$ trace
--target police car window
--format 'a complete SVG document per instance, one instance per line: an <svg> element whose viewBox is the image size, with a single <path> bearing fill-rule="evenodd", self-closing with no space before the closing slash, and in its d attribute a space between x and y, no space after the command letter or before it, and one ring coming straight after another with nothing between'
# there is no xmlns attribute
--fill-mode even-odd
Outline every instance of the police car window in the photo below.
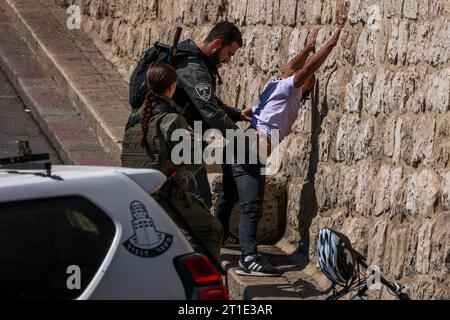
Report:
<svg viewBox="0 0 450 320"><path fill-rule="evenodd" d="M102 211L86 199L79 197L57 198L0 204L0 297L11 299L75 299L80 296L92 280L105 257L112 243L115 232L114 222Z"/></svg>

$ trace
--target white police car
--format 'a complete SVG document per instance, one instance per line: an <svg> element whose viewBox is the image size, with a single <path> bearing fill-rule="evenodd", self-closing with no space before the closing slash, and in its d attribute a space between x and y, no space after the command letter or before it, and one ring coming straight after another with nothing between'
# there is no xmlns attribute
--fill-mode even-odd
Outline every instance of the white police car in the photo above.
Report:
<svg viewBox="0 0 450 320"><path fill-rule="evenodd" d="M54 166L50 176L38 170L24 170L0 169L0 297L10 299L149 299L153 300L206 299L228 299L228 294L218 270L207 257L196 252L170 217L149 194L156 192L166 180L165 176L155 170L100 167Z"/></svg>

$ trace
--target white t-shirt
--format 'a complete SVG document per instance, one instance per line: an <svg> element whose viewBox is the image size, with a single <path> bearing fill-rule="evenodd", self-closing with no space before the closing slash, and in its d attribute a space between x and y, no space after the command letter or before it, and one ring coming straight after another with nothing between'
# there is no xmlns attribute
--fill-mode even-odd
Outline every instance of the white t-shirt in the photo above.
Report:
<svg viewBox="0 0 450 320"><path fill-rule="evenodd" d="M266 85L260 97L260 102L258 106L253 107L253 115L251 123L254 128L257 129L263 133L270 139L272 135L272 130L278 129L280 142L291 132L292 126L298 115L298 111L300 107L300 101L302 94L302 88L296 88L294 85L294 76L284 79L278 79L270 80Z"/></svg>

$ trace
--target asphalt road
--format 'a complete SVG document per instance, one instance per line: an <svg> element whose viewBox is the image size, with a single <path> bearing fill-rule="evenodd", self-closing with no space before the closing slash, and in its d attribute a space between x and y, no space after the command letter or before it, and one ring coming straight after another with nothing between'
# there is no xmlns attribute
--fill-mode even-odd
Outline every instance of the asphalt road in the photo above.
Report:
<svg viewBox="0 0 450 320"><path fill-rule="evenodd" d="M33 154L44 153L49 153L52 164L61 164L62 162L57 153L48 140L42 131L35 122L30 112L26 112L26 107L2 70L0 70L0 158L14 156L18 155L17 141L22 140L28 140L30 144Z"/></svg>

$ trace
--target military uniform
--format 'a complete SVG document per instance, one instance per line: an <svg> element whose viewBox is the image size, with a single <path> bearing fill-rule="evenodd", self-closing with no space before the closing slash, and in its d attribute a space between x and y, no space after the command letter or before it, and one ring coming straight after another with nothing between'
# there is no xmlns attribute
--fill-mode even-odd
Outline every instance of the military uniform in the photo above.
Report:
<svg viewBox="0 0 450 320"><path fill-rule="evenodd" d="M203 133L210 128L217 129L225 136L227 129L238 129L235 123L241 119L241 110L227 106L216 96L216 82L221 80L216 67L211 61L210 58L203 53L192 40L187 40L180 43L177 47L181 50L193 53L175 64L177 74L177 89L173 98L176 103L183 108L183 113L189 125L194 129L194 121L202 121L202 125ZM188 186L189 190L201 197L208 206L212 206L212 200L210 188L205 169L195 172L195 176L198 188L195 190L192 185Z"/></svg>
<svg viewBox="0 0 450 320"><path fill-rule="evenodd" d="M219 256L223 232L220 222L211 214L208 207L194 195L185 191L188 182L189 172L194 172L202 168L202 165L175 165L171 160L171 151L178 142L171 141L172 133L178 129L189 129L186 119L181 115L182 111L171 99L158 95L156 101L152 107L152 115L149 122L149 128L147 136L148 148L143 148L140 144L142 132L139 118L142 113L143 107L131 114L127 124L123 142L122 163L124 167L157 169L170 178L161 190L170 197L174 205L184 217L191 227L203 241L207 248L217 257ZM163 202L159 203L170 213L171 209Z"/></svg>

